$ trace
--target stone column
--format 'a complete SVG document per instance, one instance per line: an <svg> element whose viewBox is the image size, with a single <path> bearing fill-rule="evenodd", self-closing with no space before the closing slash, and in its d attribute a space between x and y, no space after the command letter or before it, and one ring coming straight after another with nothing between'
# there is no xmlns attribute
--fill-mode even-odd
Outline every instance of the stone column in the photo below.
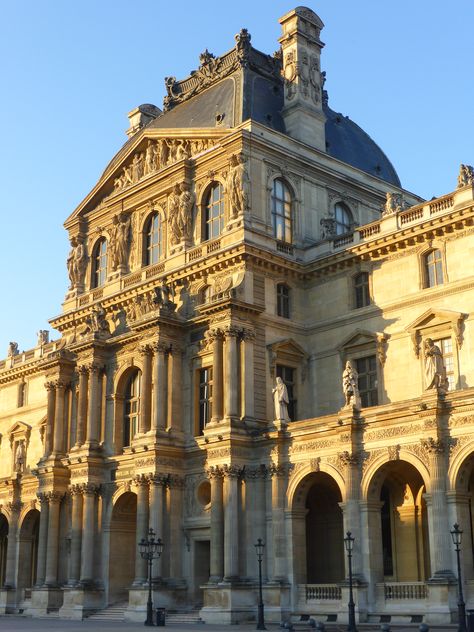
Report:
<svg viewBox="0 0 474 632"><path fill-rule="evenodd" d="M42 587L45 581L47 548L48 530L49 509L48 498L46 494L42 493L38 493L37 496L39 500L41 509L40 514L38 545L37 571L36 578L36 587Z"/></svg>
<svg viewBox="0 0 474 632"><path fill-rule="evenodd" d="M82 544L81 567L81 575L80 580L82 585L87 586L94 582L94 548L96 525L96 499L98 491L98 487L92 483L87 483L82 486L83 492L83 525Z"/></svg>
<svg viewBox="0 0 474 632"><path fill-rule="evenodd" d="M55 399L54 422L53 454L60 455L64 453L64 425L65 403L65 393L66 385L60 380L55 381L55 388L56 392Z"/></svg>
<svg viewBox="0 0 474 632"><path fill-rule="evenodd" d="M225 329L225 376L224 381L225 385L224 396L224 415L227 417L236 417L239 415L238 400L239 393L238 374L237 338L240 332L236 327L230 326Z"/></svg>
<svg viewBox="0 0 474 632"><path fill-rule="evenodd" d="M212 421L220 421L223 416L223 331L217 328L210 331L208 336L213 342L213 369L212 378L213 382L212 401Z"/></svg>
<svg viewBox="0 0 474 632"><path fill-rule="evenodd" d="M345 451L339 454L340 468L345 469L346 489L345 502L340 504L343 511L344 533L344 537L349 530L354 538L354 543L352 565L354 576L360 576L362 572L361 553L361 540L360 517L359 507L360 473L360 459L358 454ZM345 556L345 564L347 567L347 556ZM348 573L348 567L345 572Z"/></svg>
<svg viewBox="0 0 474 632"><path fill-rule="evenodd" d="M88 382L88 368L82 364L78 369L79 378L77 416L76 447L81 447L85 441L87 421L87 404Z"/></svg>
<svg viewBox="0 0 474 632"><path fill-rule="evenodd" d="M213 467L208 470L211 486L211 505L210 528L210 581L216 583L222 581L224 570L224 558L223 554L224 548L224 523L223 500L223 483L222 472L218 467Z"/></svg>
<svg viewBox="0 0 474 632"><path fill-rule="evenodd" d="M163 476L154 476L150 478L149 485L149 526L155 533L155 537L163 539L163 514L164 500L163 496L165 480ZM152 577L155 579L161 577L162 573L162 560L161 557L154 560L152 568Z"/></svg>
<svg viewBox="0 0 474 632"><path fill-rule="evenodd" d="M431 493L425 496L429 510L429 533L432 580L451 580L454 576L451 563L451 552L452 544L449 530L446 491L446 468L445 449L443 441L430 438L421 441L422 447L428 452L430 460L431 482Z"/></svg>
<svg viewBox="0 0 474 632"><path fill-rule="evenodd" d="M99 443L99 403L98 399L99 391L99 381L101 369L97 364L93 363L89 365L89 392L87 418L87 425L86 442L89 448L97 448Z"/></svg>
<svg viewBox="0 0 474 632"><path fill-rule="evenodd" d="M249 418L253 418L255 414L254 404L255 400L254 387L255 380L254 369L254 347L255 333L251 330L244 330L241 344L242 354L242 373L241 377L242 407L242 416Z"/></svg>
<svg viewBox="0 0 474 632"><path fill-rule="evenodd" d="M60 505L63 494L56 492L48 492L49 504L48 530L47 545L47 551L45 580L45 584L50 587L56 587L58 574L58 557Z"/></svg>
<svg viewBox="0 0 474 632"><path fill-rule="evenodd" d="M153 431L166 429L167 397L166 399L167 387L166 362L166 355L167 347L162 343L157 343L154 347L155 356L154 373L154 408L152 420L152 429Z"/></svg>
<svg viewBox="0 0 474 632"><path fill-rule="evenodd" d="M183 574L182 567L183 533L183 503L184 479L179 476L172 475L169 480L170 490L170 578L177 580L181 579Z"/></svg>
<svg viewBox="0 0 474 632"><path fill-rule="evenodd" d="M235 581L239 576L239 510L238 487L241 470L239 466L225 466L223 470L224 480L224 581Z"/></svg>
<svg viewBox="0 0 474 632"><path fill-rule="evenodd" d="M83 508L82 485L73 485L71 488L72 508L71 515L71 553L70 560L69 585L76 586L80 579L82 532Z"/></svg>
<svg viewBox="0 0 474 632"><path fill-rule="evenodd" d="M384 581L382 536L381 523L381 511L383 504L380 500L372 500L368 501L361 501L360 505L361 511L361 551L363 574L368 586L368 601L372 608L375 609L376 597L376 584Z"/></svg>
<svg viewBox="0 0 474 632"><path fill-rule="evenodd" d="M274 581L287 581L286 558L286 543L284 517L285 503L285 494L288 475L289 464L283 464L281 465L272 465L270 468L270 473L272 477L272 524L273 556L274 560L273 569L273 577Z"/></svg>
<svg viewBox="0 0 474 632"><path fill-rule="evenodd" d="M44 457L49 457L53 449L54 425L55 397L56 398L55 382L49 380L45 385L47 392L47 416L44 437Z"/></svg>
<svg viewBox="0 0 474 632"><path fill-rule="evenodd" d="M246 467L245 471L246 491L246 527L247 541L246 545L247 557L246 563L247 571L247 576L255 580L258 576L258 564L254 546L259 538L266 544L266 510L265 487L266 468L263 465L255 467ZM262 575L266 577L266 554L262 562Z"/></svg>
<svg viewBox="0 0 474 632"><path fill-rule="evenodd" d="M168 422L172 430L182 431L182 413L183 395L182 372L182 349L174 344L168 357L169 363L168 369L170 374L168 384L171 384L171 394L168 390Z"/></svg>
<svg viewBox="0 0 474 632"><path fill-rule="evenodd" d="M140 403L139 430L139 434L143 434L149 431L151 426L151 398L152 392L151 388L152 384L152 349L150 345L142 345L139 350L142 360L142 370L140 394Z"/></svg>
<svg viewBox="0 0 474 632"><path fill-rule="evenodd" d="M8 537L5 574L5 588L14 588L16 584L15 578L16 572L17 545L18 527L19 517L22 506L21 501L15 501L10 503L9 502L10 514L10 519L8 529Z"/></svg>
<svg viewBox="0 0 474 632"><path fill-rule="evenodd" d="M148 480L143 476L139 476L134 481L137 487L137 513L136 536L136 554L135 575L134 586L140 586L146 583L148 573L147 570L147 561L142 559L138 551L138 543L143 539L147 537L149 520L149 497Z"/></svg>

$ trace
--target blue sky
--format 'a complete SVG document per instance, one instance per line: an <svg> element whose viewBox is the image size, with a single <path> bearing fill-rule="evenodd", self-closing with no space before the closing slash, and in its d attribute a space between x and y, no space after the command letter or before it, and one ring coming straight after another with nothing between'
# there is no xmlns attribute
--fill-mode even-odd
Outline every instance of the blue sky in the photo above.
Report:
<svg viewBox="0 0 474 632"><path fill-rule="evenodd" d="M1 82L0 117L2 134L0 208L3 229L0 233L1 306L0 313L0 358L5 357L9 340L17 341L21 350L33 347L38 329L50 328L46 320L59 313L67 286L66 258L69 244L62 223L95 184L102 170L126 139L127 113L141 103L163 104L165 75L183 78L198 65L199 53L206 48L218 55L233 47L235 35L243 26L251 32L253 45L269 54L276 50L280 33L278 18L295 6L284 0L267 0L214 3L150 0L145 4L119 0L24 0L20 3L0 0L0 71ZM326 86L332 108L350 117L368 132L392 160L404 187L427 198L453 191L460 162L474 164L473 87L472 75L474 7L472 0L399 2L320 0L309 5L324 21L322 67L327 73Z"/></svg>

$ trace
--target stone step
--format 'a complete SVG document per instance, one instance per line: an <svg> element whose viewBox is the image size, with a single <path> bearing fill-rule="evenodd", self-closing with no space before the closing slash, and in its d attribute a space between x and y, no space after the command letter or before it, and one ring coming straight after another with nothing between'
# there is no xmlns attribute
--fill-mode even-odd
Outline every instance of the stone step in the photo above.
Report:
<svg viewBox="0 0 474 632"><path fill-rule="evenodd" d="M124 621L124 614L127 607L126 603L121 604L113 604L102 610L96 612L92 614L87 617L88 620L103 621Z"/></svg>
<svg viewBox="0 0 474 632"><path fill-rule="evenodd" d="M204 623L201 618L198 610L194 611L186 611L170 612L166 612L166 622L175 624L193 624Z"/></svg>

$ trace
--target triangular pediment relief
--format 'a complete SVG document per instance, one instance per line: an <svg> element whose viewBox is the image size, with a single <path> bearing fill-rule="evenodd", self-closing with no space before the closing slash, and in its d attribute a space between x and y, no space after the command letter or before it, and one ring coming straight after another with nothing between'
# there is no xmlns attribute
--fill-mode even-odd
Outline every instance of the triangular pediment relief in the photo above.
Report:
<svg viewBox="0 0 474 632"><path fill-rule="evenodd" d="M302 375L304 380L306 372L306 365L309 356L306 352L297 342L292 339L284 339L268 345L267 347L269 356L270 370L272 377L274 377L277 362L284 364L288 362L292 364L302 365Z"/></svg>
<svg viewBox="0 0 474 632"><path fill-rule="evenodd" d="M193 160L216 147L226 132L222 130L199 130L187 130L184 136L182 130L149 130L145 133L139 134L126 144L108 166L92 191L70 216L65 223L66 227L77 218L101 206L102 203L110 201L137 185L142 183L170 167L184 160Z"/></svg>
<svg viewBox="0 0 474 632"><path fill-rule="evenodd" d="M420 350L420 346L422 337L432 331L432 335L435 335L436 330L448 329L453 333L459 348L462 348L463 339L464 319L468 316L465 313L449 310L430 308L411 323L405 330L411 335L415 355L419 358Z"/></svg>
<svg viewBox="0 0 474 632"><path fill-rule="evenodd" d="M376 351L377 357L382 366L385 364L386 356L387 343L389 335L382 332L372 332L367 330L357 329L346 337L340 344L338 348L339 353L343 363L353 351L360 351L365 348Z"/></svg>
<svg viewBox="0 0 474 632"><path fill-rule="evenodd" d="M9 439L12 446L14 442L23 439L28 444L31 431L31 426L21 421L16 421L11 427L8 433Z"/></svg>

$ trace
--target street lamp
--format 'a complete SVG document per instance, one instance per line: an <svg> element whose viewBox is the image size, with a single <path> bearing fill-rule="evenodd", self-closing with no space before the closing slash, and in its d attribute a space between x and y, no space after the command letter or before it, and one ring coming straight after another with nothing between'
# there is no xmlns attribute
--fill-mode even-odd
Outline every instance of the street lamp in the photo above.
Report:
<svg viewBox="0 0 474 632"><path fill-rule="evenodd" d="M457 523L453 525L453 530L450 531L455 548L457 560L458 591L458 632L466 632L466 621L465 604L463 598L460 558L460 547L462 539L462 534L463 532Z"/></svg>
<svg viewBox="0 0 474 632"><path fill-rule="evenodd" d="M154 626L153 619L152 585L152 564L154 559L158 559L161 555L163 550L163 544L160 538L155 539L155 533L151 527L148 531L147 538L142 538L138 545L140 554L143 559L147 560L148 564L148 582L149 586L147 606L147 616L144 625L149 626Z"/></svg>
<svg viewBox="0 0 474 632"><path fill-rule="evenodd" d="M264 607L262 595L262 563L265 545L261 538L258 538L257 543L253 546L255 546L259 568L259 598L258 607L257 630L266 630L264 619Z"/></svg>
<svg viewBox="0 0 474 632"><path fill-rule="evenodd" d="M344 542L348 557L349 583L349 591L348 614L348 626L347 628L348 632L357 632L355 621L355 607L353 597L353 588L352 565L352 555L354 540L352 536L350 531L348 531L345 538L344 537Z"/></svg>

